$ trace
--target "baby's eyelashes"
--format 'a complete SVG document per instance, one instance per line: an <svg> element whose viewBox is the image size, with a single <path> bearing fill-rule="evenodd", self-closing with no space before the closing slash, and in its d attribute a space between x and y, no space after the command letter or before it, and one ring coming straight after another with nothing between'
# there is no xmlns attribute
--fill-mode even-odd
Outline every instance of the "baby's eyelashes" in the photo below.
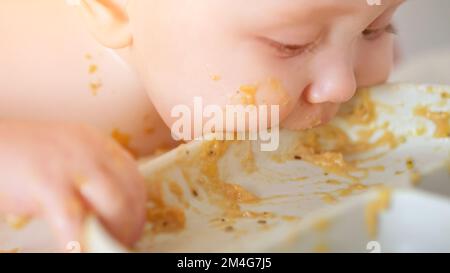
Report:
<svg viewBox="0 0 450 273"><path fill-rule="evenodd" d="M276 55L281 58L290 58L295 57L308 52L312 49L314 43L309 43L301 45L299 44L286 44L267 38L259 38L260 41L270 47L274 50Z"/></svg>
<svg viewBox="0 0 450 273"><path fill-rule="evenodd" d="M385 27L381 28L368 28L362 32L363 37L367 40L374 40L378 38L387 33L396 34L397 34L397 31L394 25L392 24L390 24Z"/></svg>

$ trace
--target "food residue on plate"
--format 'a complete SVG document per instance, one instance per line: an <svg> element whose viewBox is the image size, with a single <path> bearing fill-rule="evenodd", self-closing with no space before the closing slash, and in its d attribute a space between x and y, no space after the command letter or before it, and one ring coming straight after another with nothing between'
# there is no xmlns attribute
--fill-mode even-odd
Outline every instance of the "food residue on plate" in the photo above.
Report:
<svg viewBox="0 0 450 273"><path fill-rule="evenodd" d="M162 207L158 208L152 208L147 211L147 218L148 222L152 224L152 232L159 233L176 232L184 229L186 220L184 211L182 209L174 207Z"/></svg>
<svg viewBox="0 0 450 273"><path fill-rule="evenodd" d="M429 120L434 123L435 127L434 137L439 138L446 138L450 137L450 113L442 111L443 112L436 112L430 111L428 107L424 106L419 106L414 109L414 113L415 115L423 117Z"/></svg>
<svg viewBox="0 0 450 273"><path fill-rule="evenodd" d="M243 169L247 174L251 174L255 172L257 169L252 144L252 142L248 141L246 141L245 146L246 144L245 152L244 150L245 154L242 156L241 163Z"/></svg>
<svg viewBox="0 0 450 273"><path fill-rule="evenodd" d="M163 181L156 175L148 184L148 198L150 202L147 212L147 220L152 226L152 233L171 233L180 231L185 228L186 220L185 214L182 208L166 204L164 197ZM170 189L172 192L176 191L175 195L179 197L183 194L181 188L174 187L172 182Z"/></svg>
<svg viewBox="0 0 450 273"><path fill-rule="evenodd" d="M353 103L352 107L347 108L342 110L338 115L343 118L351 124L358 125L366 125L371 123L376 120L377 116L375 103L372 100L368 89L362 89L364 90L359 90L353 101L350 103Z"/></svg>
<svg viewBox="0 0 450 273"><path fill-rule="evenodd" d="M13 215L9 214L4 217L4 218L7 225L12 228L16 230L19 230L24 228L28 224L30 219L28 217Z"/></svg>
<svg viewBox="0 0 450 273"><path fill-rule="evenodd" d="M367 204L365 211L365 216L368 233L371 239L375 239L377 237L378 233L379 218L381 213L388 209L390 205L391 195L391 189L383 186L379 189L378 196Z"/></svg>
<svg viewBox="0 0 450 273"><path fill-rule="evenodd" d="M313 227L315 231L320 232L322 233L327 231L330 227L331 223L330 220L322 218L322 219L317 220L314 224Z"/></svg>

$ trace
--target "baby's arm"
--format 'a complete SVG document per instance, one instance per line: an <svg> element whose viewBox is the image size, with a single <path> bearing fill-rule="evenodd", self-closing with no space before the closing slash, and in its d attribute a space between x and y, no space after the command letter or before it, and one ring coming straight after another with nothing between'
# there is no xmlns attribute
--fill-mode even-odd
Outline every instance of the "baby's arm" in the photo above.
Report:
<svg viewBox="0 0 450 273"><path fill-rule="evenodd" d="M145 195L144 182L137 169L137 165L130 155L112 140L104 137L94 129L87 126L50 123L33 123L0 120L0 212L15 215L44 217L56 232L62 248L70 241L80 241L83 221L90 211L94 212L116 238L128 246L138 239L142 231L145 219Z"/></svg>

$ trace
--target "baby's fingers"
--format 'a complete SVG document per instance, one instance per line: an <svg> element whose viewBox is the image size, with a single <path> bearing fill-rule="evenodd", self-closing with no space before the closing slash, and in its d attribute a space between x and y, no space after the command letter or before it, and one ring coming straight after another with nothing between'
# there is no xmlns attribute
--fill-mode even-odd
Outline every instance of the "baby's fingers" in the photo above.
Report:
<svg viewBox="0 0 450 273"><path fill-rule="evenodd" d="M40 197L40 204L44 215L57 237L61 251L70 252L82 250L82 234L84 222L86 214L86 210L84 205L78 194L72 188L60 188L56 190L54 189L42 190Z"/></svg>
<svg viewBox="0 0 450 273"><path fill-rule="evenodd" d="M134 181L122 181L123 177L117 176L109 172L98 171L94 173L82 184L78 188L79 191L89 208L93 210L111 234L122 243L130 247L134 242L138 240L143 230L145 219L145 201L134 194L128 189L122 186L126 183L137 183ZM143 178L137 177L138 180ZM140 180L138 183L142 183Z"/></svg>

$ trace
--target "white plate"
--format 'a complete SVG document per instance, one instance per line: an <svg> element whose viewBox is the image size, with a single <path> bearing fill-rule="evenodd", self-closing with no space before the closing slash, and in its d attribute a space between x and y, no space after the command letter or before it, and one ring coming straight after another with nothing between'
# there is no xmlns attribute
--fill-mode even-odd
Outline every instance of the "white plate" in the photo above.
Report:
<svg viewBox="0 0 450 273"><path fill-rule="evenodd" d="M448 114L450 107L448 100L449 86L421 86L404 84L379 86L363 92L343 109L343 113L354 111L357 115L337 117L328 128L305 132L281 132L280 148L274 152L260 152L259 142L235 141L230 143L193 141L159 157L142 163L141 171L147 177L150 194L149 211L151 221L147 225L145 234L134 250L150 252L259 252L272 251L295 252L326 251L336 252L395 251L450 251L450 238L444 230L450 226L450 175L448 169L450 157L450 140L447 134L448 119L433 120L439 112ZM35 222L20 230L13 230L4 224L0 224L0 249L18 248L23 251L50 250L49 235L36 236L37 232L49 234L42 224ZM86 244L91 251L124 251L95 221L88 223ZM349 141L339 149L354 150L344 152L344 168L337 163L325 168L323 164L338 159L339 153L328 154L329 160L315 160L327 156L323 151L332 148L338 138L347 136ZM302 148L316 134L320 134L320 156L313 155ZM420 183L421 191L409 189L411 185ZM440 197L425 191L443 193ZM354 159L359 162L350 164Z"/></svg>

